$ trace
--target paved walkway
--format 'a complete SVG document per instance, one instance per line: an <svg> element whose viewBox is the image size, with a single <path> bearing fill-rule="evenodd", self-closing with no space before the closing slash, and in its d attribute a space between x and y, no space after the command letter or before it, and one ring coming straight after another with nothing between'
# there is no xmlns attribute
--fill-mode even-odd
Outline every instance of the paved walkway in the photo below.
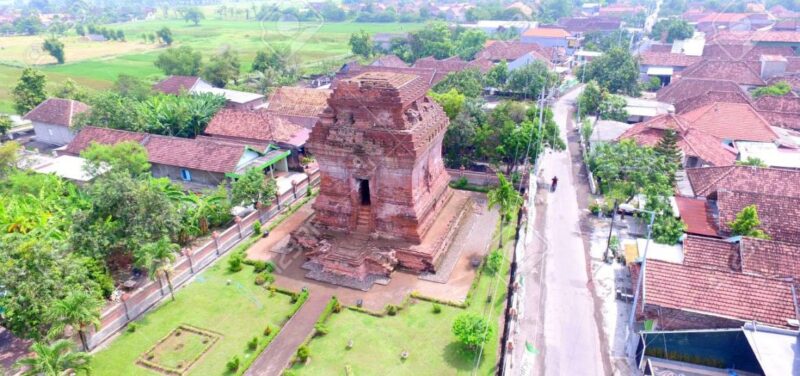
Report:
<svg viewBox="0 0 800 376"><path fill-rule="evenodd" d="M282 328L276 337L254 362L245 374L247 376L280 376L295 354L296 350L313 331L315 324L331 298L329 294L312 292L307 300L300 309Z"/></svg>

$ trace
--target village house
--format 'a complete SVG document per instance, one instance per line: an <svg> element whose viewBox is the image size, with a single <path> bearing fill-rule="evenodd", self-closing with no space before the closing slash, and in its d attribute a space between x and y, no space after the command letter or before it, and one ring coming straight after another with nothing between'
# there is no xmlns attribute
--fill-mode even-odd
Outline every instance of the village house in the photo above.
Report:
<svg viewBox="0 0 800 376"><path fill-rule="evenodd" d="M268 144L243 143L200 136L194 139L173 137L87 126L83 128L69 145L63 150L62 154L77 156L93 143L112 145L128 141L138 143L144 147L148 154L148 161L151 165L151 172L154 177L166 177L192 190L200 190L220 185L252 168L274 174L288 171L287 158L291 153Z"/></svg>
<svg viewBox="0 0 800 376"><path fill-rule="evenodd" d="M175 95L183 93L207 93L224 96L226 98L226 108L249 109L253 109L263 105L265 97L261 94L218 88L214 87L200 78L195 76L169 76L169 77L157 83L153 86L153 90L158 92Z"/></svg>
<svg viewBox="0 0 800 376"><path fill-rule="evenodd" d="M226 140L247 144L270 144L291 152L288 158L288 168L297 170L301 169L301 158L304 154L304 147L310 133L310 129L305 127L303 123L295 123L291 118L285 117L266 111L261 111L226 109L222 109L211 120L203 133L213 139Z"/></svg>
<svg viewBox="0 0 800 376"><path fill-rule="evenodd" d="M620 17L633 16L640 13L646 13L646 8L640 5L635 5L616 3L618 4L610 4L599 8L599 15L602 17Z"/></svg>
<svg viewBox="0 0 800 376"><path fill-rule="evenodd" d="M62 146L71 142L75 136L74 123L75 117L80 114L90 110L89 106L81 102L69 99L49 98L24 115L23 119L31 122L35 133L36 141L49 145Z"/></svg>
<svg viewBox="0 0 800 376"><path fill-rule="evenodd" d="M540 27L527 30L522 35L520 40L524 43L534 43L543 47L558 48L564 49L569 56L578 47L578 39L574 37L567 31L561 28L546 28Z"/></svg>
<svg viewBox="0 0 800 376"><path fill-rule="evenodd" d="M656 77L661 81L662 86L669 85L672 79L673 75L702 60L701 56L691 56L680 53L645 51L638 55L639 60L640 74L642 80L647 81L652 77Z"/></svg>
<svg viewBox="0 0 800 376"><path fill-rule="evenodd" d="M509 70L512 70L530 63L535 60L542 61L549 67L553 67L553 62L559 60L557 50L553 48L546 48L534 43L525 43L517 41L487 41L483 50L476 54L476 59L482 59L497 63L504 61L508 62Z"/></svg>
<svg viewBox="0 0 800 376"><path fill-rule="evenodd" d="M535 28L537 26L537 22L531 21L511 20L507 21L503 20L480 20L475 23L467 23L459 24L459 27L470 29L478 29L483 31L490 36L500 33L506 33L513 32L516 36L531 28Z"/></svg>
<svg viewBox="0 0 800 376"><path fill-rule="evenodd" d="M397 56L393 54L389 55L383 55L375 59L370 65L374 66L397 67L408 67L408 65L401 59Z"/></svg>
<svg viewBox="0 0 800 376"><path fill-rule="evenodd" d="M476 69L482 73L486 73L492 68L493 64L490 60L476 58L476 59L468 62L463 60L459 57L455 56L440 60L430 56L416 60L413 66L414 68L430 70L434 72L432 83L437 83L444 79L448 74L461 71L472 68Z"/></svg>
<svg viewBox="0 0 800 376"><path fill-rule="evenodd" d="M558 25L567 31L573 36L578 37L582 36L587 33L597 33L608 34L620 29L622 22L620 18L616 17L603 17L596 16L592 17L565 17L558 20Z"/></svg>

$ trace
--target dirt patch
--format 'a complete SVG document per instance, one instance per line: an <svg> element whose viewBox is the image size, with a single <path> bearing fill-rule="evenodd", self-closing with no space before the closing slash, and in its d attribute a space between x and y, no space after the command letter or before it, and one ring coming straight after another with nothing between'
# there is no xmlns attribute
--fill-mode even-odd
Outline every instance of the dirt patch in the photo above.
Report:
<svg viewBox="0 0 800 376"><path fill-rule="evenodd" d="M216 333L182 324L160 340L137 360L137 364L150 370L166 375L186 375L189 370L222 336Z"/></svg>

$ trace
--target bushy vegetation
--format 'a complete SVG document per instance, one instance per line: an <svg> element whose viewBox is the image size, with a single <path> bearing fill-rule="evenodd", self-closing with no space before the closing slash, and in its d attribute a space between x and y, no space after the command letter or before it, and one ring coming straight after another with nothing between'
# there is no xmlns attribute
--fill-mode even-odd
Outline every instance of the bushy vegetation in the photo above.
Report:
<svg viewBox="0 0 800 376"><path fill-rule="evenodd" d="M786 95L790 93L792 89L788 83L784 81L781 81L774 84L767 86L757 88L752 91L751 94L756 99L763 96L782 96Z"/></svg>

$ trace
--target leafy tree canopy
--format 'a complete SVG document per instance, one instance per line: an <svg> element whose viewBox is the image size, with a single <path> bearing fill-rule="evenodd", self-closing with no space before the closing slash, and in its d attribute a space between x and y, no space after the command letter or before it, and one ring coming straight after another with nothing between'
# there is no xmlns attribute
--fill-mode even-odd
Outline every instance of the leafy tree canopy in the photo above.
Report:
<svg viewBox="0 0 800 376"><path fill-rule="evenodd" d="M170 48L159 55L154 63L155 66L163 71L167 75L198 76L201 70L202 56L199 51L194 51L190 46L181 46L176 48Z"/></svg>
<svg viewBox="0 0 800 376"><path fill-rule="evenodd" d="M585 66L585 78L588 80L594 80L603 88L614 94L624 94L634 96L638 94L639 63L626 49L618 48L613 48L601 56L594 59Z"/></svg>
<svg viewBox="0 0 800 376"><path fill-rule="evenodd" d="M482 346L486 341L494 335L494 327L483 317L475 313L470 312L468 313L463 313L457 316L453 324L452 331L458 340L472 350L476 350Z"/></svg>
<svg viewBox="0 0 800 376"><path fill-rule="evenodd" d="M15 110L20 114L25 114L47 99L47 93L45 88L46 84L46 78L41 72L31 68L25 68L22 73L13 91Z"/></svg>

